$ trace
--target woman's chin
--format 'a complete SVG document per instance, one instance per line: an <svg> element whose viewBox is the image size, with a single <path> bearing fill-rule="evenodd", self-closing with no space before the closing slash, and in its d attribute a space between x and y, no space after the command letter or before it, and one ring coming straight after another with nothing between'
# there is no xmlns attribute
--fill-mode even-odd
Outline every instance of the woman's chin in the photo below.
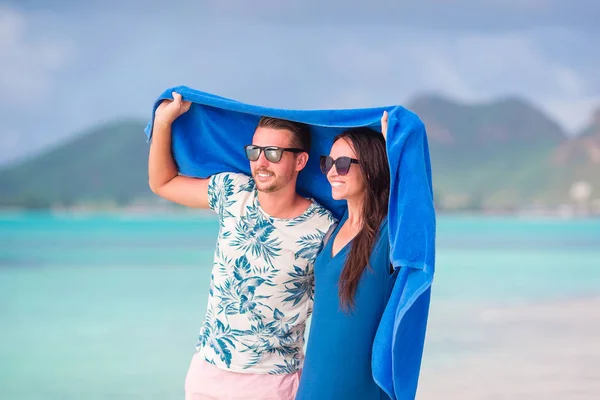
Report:
<svg viewBox="0 0 600 400"><path fill-rule="evenodd" d="M332 198L335 200L344 200L346 199L345 192L339 191L341 190L332 189Z"/></svg>

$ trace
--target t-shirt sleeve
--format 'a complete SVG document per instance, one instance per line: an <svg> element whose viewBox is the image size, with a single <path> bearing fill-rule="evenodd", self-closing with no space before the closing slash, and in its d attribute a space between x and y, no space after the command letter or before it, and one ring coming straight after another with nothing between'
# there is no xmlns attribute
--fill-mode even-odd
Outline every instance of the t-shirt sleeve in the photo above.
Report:
<svg viewBox="0 0 600 400"><path fill-rule="evenodd" d="M327 244L328 242L331 238L333 234L337 227L338 223L332 218L332 222L329 228L323 237L322 246L321 248L324 248Z"/></svg>
<svg viewBox="0 0 600 400"><path fill-rule="evenodd" d="M236 202L236 197L242 192L251 192L254 187L254 181L248 176L244 174L227 172L212 175L209 180L208 193L208 200L209 208L219 215L222 215L224 210Z"/></svg>

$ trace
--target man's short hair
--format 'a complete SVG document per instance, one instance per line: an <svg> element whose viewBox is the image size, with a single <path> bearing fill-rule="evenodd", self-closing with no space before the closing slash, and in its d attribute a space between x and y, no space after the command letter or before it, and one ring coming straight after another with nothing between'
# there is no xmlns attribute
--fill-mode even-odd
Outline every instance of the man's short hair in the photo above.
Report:
<svg viewBox="0 0 600 400"><path fill-rule="evenodd" d="M293 133L292 147L299 148L306 152L310 152L311 142L310 129L307 124L270 117L261 117L258 124L258 127L287 130Z"/></svg>

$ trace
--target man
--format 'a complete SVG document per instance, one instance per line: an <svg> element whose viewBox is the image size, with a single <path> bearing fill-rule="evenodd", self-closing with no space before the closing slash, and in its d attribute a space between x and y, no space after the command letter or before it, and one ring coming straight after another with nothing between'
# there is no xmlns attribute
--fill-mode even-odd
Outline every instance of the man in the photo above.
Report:
<svg viewBox="0 0 600 400"><path fill-rule="evenodd" d="M212 209L219 217L220 228L215 255L206 316L199 335L198 351L193 357L186 379L186 399L294 399L304 358L303 354L305 325L312 308L313 284L313 264L326 233L335 222L330 212L313 200L301 197L296 191L297 176L307 163L310 146L310 132L306 125L273 118L261 118L254 134L252 145L246 147L246 155L250 162L252 177L236 173L222 173L203 179L179 176L171 152L171 124L191 107L191 103L182 101L181 95L173 93L174 101L164 100L156 110L149 159L149 185L153 192L166 199L186 206Z"/></svg>

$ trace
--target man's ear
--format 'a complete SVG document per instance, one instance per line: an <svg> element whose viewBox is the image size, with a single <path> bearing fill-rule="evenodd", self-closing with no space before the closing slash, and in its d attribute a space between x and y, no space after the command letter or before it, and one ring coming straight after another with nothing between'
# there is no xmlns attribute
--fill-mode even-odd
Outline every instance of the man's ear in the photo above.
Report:
<svg viewBox="0 0 600 400"><path fill-rule="evenodd" d="M304 152L297 154L296 161L296 171L300 171L306 167L309 157L308 153Z"/></svg>

